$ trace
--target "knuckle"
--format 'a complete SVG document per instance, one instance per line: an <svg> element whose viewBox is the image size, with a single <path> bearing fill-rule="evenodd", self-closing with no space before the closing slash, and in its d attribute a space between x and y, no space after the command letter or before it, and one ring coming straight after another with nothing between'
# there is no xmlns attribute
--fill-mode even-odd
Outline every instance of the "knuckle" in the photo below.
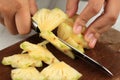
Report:
<svg viewBox="0 0 120 80"><path fill-rule="evenodd" d="M93 0L90 0L88 3L88 5L92 13L97 14L101 9L103 4L102 1L98 2Z"/></svg>
<svg viewBox="0 0 120 80"><path fill-rule="evenodd" d="M99 38L101 34L102 33L96 32L95 34L95 38L99 39Z"/></svg>
<svg viewBox="0 0 120 80"><path fill-rule="evenodd" d="M0 9L1 11L4 15L5 16L10 17L8 16L15 14L17 10L19 10L22 6L19 2L15 2L15 4L11 3L13 4L7 6L5 5L1 5L3 6L2 9L0 5Z"/></svg>
<svg viewBox="0 0 120 80"><path fill-rule="evenodd" d="M86 17L81 17L79 16L76 20L76 22L75 23L79 25L84 26L86 25L87 21L85 18Z"/></svg>
<svg viewBox="0 0 120 80"><path fill-rule="evenodd" d="M94 6L92 6L91 11L92 12L95 14L97 14L100 10L98 7Z"/></svg>
<svg viewBox="0 0 120 80"><path fill-rule="evenodd" d="M22 6L23 5L19 2L17 2L15 6L17 10L21 8Z"/></svg>
<svg viewBox="0 0 120 80"><path fill-rule="evenodd" d="M108 15L107 17L109 21L110 21L112 25L115 24L116 20L117 20L117 16L113 15Z"/></svg>
<svg viewBox="0 0 120 80"><path fill-rule="evenodd" d="M9 8L6 6L5 5L2 9L2 12L5 13L9 13Z"/></svg>

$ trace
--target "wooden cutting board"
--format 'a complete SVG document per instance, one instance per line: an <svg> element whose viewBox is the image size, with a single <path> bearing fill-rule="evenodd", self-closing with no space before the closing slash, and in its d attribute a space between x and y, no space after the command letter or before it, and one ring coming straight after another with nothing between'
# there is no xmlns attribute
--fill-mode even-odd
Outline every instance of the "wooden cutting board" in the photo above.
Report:
<svg viewBox="0 0 120 80"><path fill-rule="evenodd" d="M82 77L80 80L120 80L120 32L119 32L115 30L111 29L102 36L101 37L94 49L89 50L85 50L85 52L86 54L100 63L110 70L114 75L115 76L111 77L108 76L104 73L98 69L97 69L94 67L84 62L83 60L79 59L72 60L72 59L68 57L58 50L53 46L50 44L47 45L48 49L60 60L65 62L77 70L84 75ZM1 63L2 58L6 56L12 55L17 53L21 53L19 52L23 51L19 48L19 44L24 41L22 41L20 42L15 44L1 51L0 52L0 61ZM11 80L10 76L11 66L5 66L0 63L0 76L0 80ZM32 36L27 39L26 40L33 43L38 43L42 41L44 39L38 38L38 34ZM38 68L38 70L41 70L41 68Z"/></svg>

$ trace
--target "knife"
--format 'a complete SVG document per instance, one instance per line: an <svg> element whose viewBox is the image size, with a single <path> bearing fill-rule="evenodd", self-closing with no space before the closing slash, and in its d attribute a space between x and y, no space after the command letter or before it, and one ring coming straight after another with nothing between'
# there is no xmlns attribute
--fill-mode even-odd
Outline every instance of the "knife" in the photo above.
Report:
<svg viewBox="0 0 120 80"><path fill-rule="evenodd" d="M99 69L105 73L109 76L113 76L113 73L105 67L96 61L85 54L76 49L75 47L71 46L71 45L60 38L58 37L59 40L72 49L72 51L75 55L76 56L81 59L88 63L90 63L90 64L98 69ZM40 31L37 24L33 19L32 22L32 28L35 32L40 33Z"/></svg>
<svg viewBox="0 0 120 80"><path fill-rule="evenodd" d="M80 58L86 62L91 64L93 66L97 68L98 69L99 69L105 73L110 76L114 76L112 75L114 74L105 67L96 61L85 54L81 52L74 47L69 44L63 40L59 38L59 40L65 44L72 49L72 51L75 55L76 56L79 58Z"/></svg>

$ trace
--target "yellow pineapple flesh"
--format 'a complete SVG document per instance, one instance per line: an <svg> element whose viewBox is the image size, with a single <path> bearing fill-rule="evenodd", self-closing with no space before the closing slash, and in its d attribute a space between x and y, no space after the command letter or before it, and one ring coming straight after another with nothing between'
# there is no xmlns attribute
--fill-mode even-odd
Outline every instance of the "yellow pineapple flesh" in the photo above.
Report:
<svg viewBox="0 0 120 80"><path fill-rule="evenodd" d="M66 62L60 61L62 62L55 63L50 65L42 70L41 73L47 80L77 80L83 75L77 71L73 68L65 63Z"/></svg>
<svg viewBox="0 0 120 80"><path fill-rule="evenodd" d="M88 48L88 44L87 43L84 39L83 34L81 34L84 32L85 28L84 26L83 29L82 33L81 33L79 34L75 34L73 31L73 26L76 16L75 14L75 17L71 18L69 18L62 23L58 26L57 35L59 37L67 42L79 50L84 53L84 48Z"/></svg>
<svg viewBox="0 0 120 80"><path fill-rule="evenodd" d="M48 64L53 64L51 63L59 62L59 60L47 49L39 45L34 44L29 42L24 42L19 46L25 51L27 51L30 56L36 59L43 61Z"/></svg>
<svg viewBox="0 0 120 80"><path fill-rule="evenodd" d="M33 66L34 67L42 67L42 63L41 60L38 60L33 58L27 54L16 54L11 56L5 57L3 58L2 63L2 64L6 65L10 65L15 68L20 68Z"/></svg>
<svg viewBox="0 0 120 80"><path fill-rule="evenodd" d="M32 18L38 25L39 28L41 32L46 31L51 31L55 29L58 25L68 18L68 17L63 11L58 8L55 8L51 10L47 9L41 9L38 11L37 12Z"/></svg>
<svg viewBox="0 0 120 80"><path fill-rule="evenodd" d="M12 80L46 80L44 76L40 74L40 73L36 68L32 67L29 67L25 68L21 68L13 69L11 72L11 76Z"/></svg>

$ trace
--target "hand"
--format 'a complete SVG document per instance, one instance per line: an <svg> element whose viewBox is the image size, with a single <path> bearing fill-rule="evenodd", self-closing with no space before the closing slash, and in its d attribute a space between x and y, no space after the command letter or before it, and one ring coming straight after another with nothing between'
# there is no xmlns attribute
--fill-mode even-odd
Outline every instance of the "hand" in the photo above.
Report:
<svg viewBox="0 0 120 80"><path fill-rule="evenodd" d="M26 34L30 32L31 28L31 15L33 15L37 10L37 6L35 0L0 0L0 22L4 25L5 25L8 30L13 34L19 34L17 33L22 34Z"/></svg>
<svg viewBox="0 0 120 80"><path fill-rule="evenodd" d="M85 32L84 37L86 41L87 41L89 46L92 48L94 48L95 44L96 44L97 40L100 36L100 35L111 27L116 21L118 17L120 10L120 0L89 0L87 6L85 8L78 17L75 22L73 28L74 33L78 33L77 34L81 32L83 26L85 26L88 21L94 16L103 8L104 8L104 10L102 14L90 24ZM79 0L67 0L66 12L70 17L74 15L77 12Z"/></svg>

